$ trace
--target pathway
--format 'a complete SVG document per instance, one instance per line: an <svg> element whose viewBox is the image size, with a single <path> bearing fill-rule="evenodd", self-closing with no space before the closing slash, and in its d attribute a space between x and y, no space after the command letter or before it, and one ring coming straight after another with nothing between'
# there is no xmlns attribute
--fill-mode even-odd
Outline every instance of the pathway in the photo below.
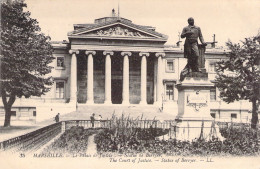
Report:
<svg viewBox="0 0 260 169"><path fill-rule="evenodd" d="M86 154L89 154L93 155L97 153L96 142L95 144L94 139L96 134L94 134L88 137L88 144Z"/></svg>

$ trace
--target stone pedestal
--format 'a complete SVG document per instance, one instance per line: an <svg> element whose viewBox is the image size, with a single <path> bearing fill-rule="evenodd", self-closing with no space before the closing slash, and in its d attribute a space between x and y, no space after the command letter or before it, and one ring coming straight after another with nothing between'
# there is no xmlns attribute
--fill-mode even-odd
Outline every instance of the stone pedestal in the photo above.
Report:
<svg viewBox="0 0 260 169"><path fill-rule="evenodd" d="M176 138L180 140L187 140L192 141L193 139L200 138L201 132L204 139L210 138L211 134L212 136L211 129L217 132L213 133L216 138L216 136L220 139L222 139L221 135L220 135L218 126L215 124L213 128L211 123L214 123L214 119L210 116L210 89L215 86L209 81L207 73L197 72L194 72L187 74L183 81L177 85L178 91L178 114L176 118Z"/></svg>
<svg viewBox="0 0 260 169"><path fill-rule="evenodd" d="M211 140L214 136L214 138L218 138L221 141L225 140L224 139L221 135L219 131L219 126L212 120L183 120L181 121L177 121L177 124L175 129L176 131L175 136L177 140L188 141L192 141L198 139L203 139L207 141Z"/></svg>
<svg viewBox="0 0 260 169"><path fill-rule="evenodd" d="M211 116L210 115L210 106L209 108L210 100L210 89L215 86L208 80L207 73L195 72L191 73L189 73L181 83L177 85L178 91L178 113L177 118L182 120L186 119L191 120L213 120Z"/></svg>

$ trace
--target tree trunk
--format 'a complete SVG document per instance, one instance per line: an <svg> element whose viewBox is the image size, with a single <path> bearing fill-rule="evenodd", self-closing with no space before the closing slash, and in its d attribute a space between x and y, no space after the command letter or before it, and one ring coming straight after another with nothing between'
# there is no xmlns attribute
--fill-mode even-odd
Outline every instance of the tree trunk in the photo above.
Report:
<svg viewBox="0 0 260 169"><path fill-rule="evenodd" d="M1 90L3 105L4 103L5 112L5 116L4 127L8 127L10 126L11 116L11 110L12 106L15 101L16 95L12 93L11 93L9 98L7 102L7 95L5 90L3 89Z"/></svg>
<svg viewBox="0 0 260 169"><path fill-rule="evenodd" d="M10 127L11 115L11 107L7 107L6 109L5 107L5 116L4 127Z"/></svg>
<svg viewBox="0 0 260 169"><path fill-rule="evenodd" d="M251 128L256 129L258 121L258 110L257 112L258 107L257 109L256 99L253 99L252 102L252 115L251 124Z"/></svg>

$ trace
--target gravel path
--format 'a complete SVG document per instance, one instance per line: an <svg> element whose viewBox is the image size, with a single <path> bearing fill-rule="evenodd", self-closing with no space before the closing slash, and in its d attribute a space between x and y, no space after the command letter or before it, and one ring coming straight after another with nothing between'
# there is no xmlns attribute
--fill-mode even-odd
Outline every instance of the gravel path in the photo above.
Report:
<svg viewBox="0 0 260 169"><path fill-rule="evenodd" d="M89 154L93 155L97 153L96 143L94 142L94 138L96 134L92 134L94 135L89 136L88 141L88 145L86 153Z"/></svg>

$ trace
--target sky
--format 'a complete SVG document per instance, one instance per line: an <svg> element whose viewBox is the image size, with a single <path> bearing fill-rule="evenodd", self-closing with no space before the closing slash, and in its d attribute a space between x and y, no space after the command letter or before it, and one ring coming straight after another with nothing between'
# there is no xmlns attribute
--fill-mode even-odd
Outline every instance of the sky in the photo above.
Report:
<svg viewBox="0 0 260 169"><path fill-rule="evenodd" d="M27 4L27 10L31 12L31 17L37 20L43 32L50 35L53 41L58 41L67 40L67 33L73 30L73 24L94 23L95 19L103 17L111 16L111 12L114 7L117 14L119 5L120 17L132 20L133 24L155 26L157 31L168 36L168 45L175 45L179 38L178 35L184 27L188 25L187 20L189 17L193 17L195 21L195 25L200 27L204 38L207 43L213 41L213 34L216 34L216 41L218 41L218 46L224 46L228 40L237 43L247 37L255 36L260 30L260 0L196 0L198 1L192 0L24 0Z"/></svg>

